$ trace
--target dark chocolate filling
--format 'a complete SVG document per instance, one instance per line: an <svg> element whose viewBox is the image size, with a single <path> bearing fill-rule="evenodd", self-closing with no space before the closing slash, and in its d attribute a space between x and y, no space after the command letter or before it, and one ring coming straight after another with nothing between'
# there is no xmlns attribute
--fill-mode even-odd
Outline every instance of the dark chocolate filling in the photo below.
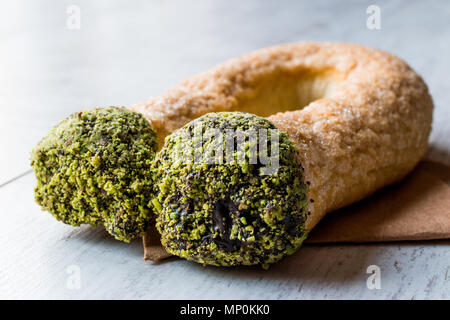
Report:
<svg viewBox="0 0 450 320"><path fill-rule="evenodd" d="M236 239L234 240L230 239L231 230L233 221L232 216L236 214L237 210L236 204L227 197L226 198L218 201L215 206L213 210L213 226L214 230L219 232L219 236L212 240L220 247L228 251L232 251L237 250L240 246L240 241Z"/></svg>

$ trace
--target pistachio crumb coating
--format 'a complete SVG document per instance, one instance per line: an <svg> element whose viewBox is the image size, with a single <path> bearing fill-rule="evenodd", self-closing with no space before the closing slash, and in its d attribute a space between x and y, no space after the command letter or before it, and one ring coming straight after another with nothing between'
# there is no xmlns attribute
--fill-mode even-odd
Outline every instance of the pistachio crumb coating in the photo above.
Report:
<svg viewBox="0 0 450 320"><path fill-rule="evenodd" d="M109 233L117 239L127 242L143 233L152 217L152 211L149 203L152 186L151 182L150 167L157 148L156 135L149 122L141 115L122 107L108 107L75 113L64 120L47 134L31 152L31 164L37 179L37 185L35 189L35 198L38 204L62 222L75 226L82 224L98 225L103 224Z"/></svg>
<svg viewBox="0 0 450 320"><path fill-rule="evenodd" d="M202 143L201 152L204 159L210 153L226 150L225 140L206 135L209 129L218 130L222 132L232 130L243 132L276 129L272 123L265 119L248 113L236 112L220 112L208 114L189 123L166 138L164 147L157 155L152 167L154 179L155 195L152 204L157 214L157 227L162 236L162 243L170 253L199 263L219 266L258 265L267 266L296 251L307 235L305 227L307 198L307 187L303 180L303 169L297 159L296 150L285 133L279 132L278 148L277 155L279 162L277 171L271 174L264 174L264 166L259 160L256 164L250 160L255 158L251 151L256 149L259 157L262 149L259 145L257 149L252 148L252 142L248 138L241 148L234 146L232 152L235 162L220 161L216 163L204 161L189 161L185 156L195 154L195 149L200 139ZM276 152L268 135L267 149L270 154ZM202 133L202 138L196 138L195 132L200 126ZM186 143L185 137L193 137L192 144Z"/></svg>

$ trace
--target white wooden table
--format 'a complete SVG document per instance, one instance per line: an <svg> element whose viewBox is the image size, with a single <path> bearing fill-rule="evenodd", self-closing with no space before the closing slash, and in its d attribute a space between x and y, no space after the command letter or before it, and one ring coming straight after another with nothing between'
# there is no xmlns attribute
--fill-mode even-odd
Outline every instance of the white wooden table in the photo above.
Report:
<svg viewBox="0 0 450 320"><path fill-rule="evenodd" d="M173 298L294 299L322 298L391 299L450 298L450 241L352 245L310 245L266 271L255 268L238 268L232 269L205 267L182 260L172 259L159 265L143 261L140 241L129 244L113 241L102 228L65 226L40 209L33 201L34 176L30 172L28 156L33 145L56 123L74 111L99 106L132 104L157 94L179 81L226 59L269 45L307 40L356 42L390 51L407 60L427 81L436 106L429 158L450 164L450 42L450 2L446 1L303 1L162 1L23 1L11 0L0 3L0 34L2 42L0 53L0 213L2 219L0 237L0 298L106 298L169 299ZM369 30L366 25L368 5L378 5L381 10L381 30ZM368 265L378 265L381 270L381 289L367 289ZM67 10L72 4L81 10L81 29L74 29Z"/></svg>

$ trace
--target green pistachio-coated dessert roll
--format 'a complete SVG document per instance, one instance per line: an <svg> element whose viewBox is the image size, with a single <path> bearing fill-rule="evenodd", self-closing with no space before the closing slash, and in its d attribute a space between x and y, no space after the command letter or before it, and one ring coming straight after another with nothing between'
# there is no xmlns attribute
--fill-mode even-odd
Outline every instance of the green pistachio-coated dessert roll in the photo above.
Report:
<svg viewBox="0 0 450 320"><path fill-rule="evenodd" d="M154 179L155 197L151 202L157 214L157 227L162 236L161 242L170 253L199 263L219 266L258 265L267 266L296 251L304 240L307 233L304 225L306 220L307 186L303 179L303 169L297 159L296 150L286 134L280 131L268 120L252 114L239 112L220 112L207 114L189 123L166 138L164 147L156 156L152 169Z"/></svg>
<svg viewBox="0 0 450 320"><path fill-rule="evenodd" d="M109 233L119 240L128 241L143 234L153 216L149 203L152 186L150 171L150 166L157 149L156 136L151 124L141 115L122 107L109 107L74 113L56 126L44 137L32 151L31 162L37 181L35 192L35 199L42 209L48 211L57 219L67 224L78 226L82 224L104 225Z"/></svg>

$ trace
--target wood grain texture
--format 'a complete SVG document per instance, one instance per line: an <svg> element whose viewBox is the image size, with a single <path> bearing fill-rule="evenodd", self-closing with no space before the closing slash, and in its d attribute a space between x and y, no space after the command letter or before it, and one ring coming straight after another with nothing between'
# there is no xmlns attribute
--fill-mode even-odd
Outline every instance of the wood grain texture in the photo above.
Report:
<svg viewBox="0 0 450 320"><path fill-rule="evenodd" d="M366 29L366 10L372 1L226 1L134 1L128 4L122 1L76 1L81 10L81 30L68 30L66 8L73 2L35 1L2 1L0 8L0 33L4 42L0 54L0 106L2 113L0 122L0 185L29 169L28 156L31 147L56 123L72 112L96 106L127 105L148 99L184 79L225 60L259 48L286 42L309 41L336 41L353 42L386 50L406 60L427 82L435 104L429 158L450 164L450 87L448 81L450 46L449 1L376 1L381 9L381 30ZM140 240L129 245L114 241L100 228L83 227L78 229L59 223L33 203L34 177L30 174L0 187L0 214L4 217L0 237L0 298L122 298L151 299L180 298L292 299L321 298L391 299L450 298L450 241L361 245L308 245L298 252L296 259L288 258L268 270L207 268L185 261L173 259L158 265L143 261ZM366 268L373 263L381 268L381 290L368 290ZM78 266L81 273L81 289L70 290L67 285L70 265Z"/></svg>

